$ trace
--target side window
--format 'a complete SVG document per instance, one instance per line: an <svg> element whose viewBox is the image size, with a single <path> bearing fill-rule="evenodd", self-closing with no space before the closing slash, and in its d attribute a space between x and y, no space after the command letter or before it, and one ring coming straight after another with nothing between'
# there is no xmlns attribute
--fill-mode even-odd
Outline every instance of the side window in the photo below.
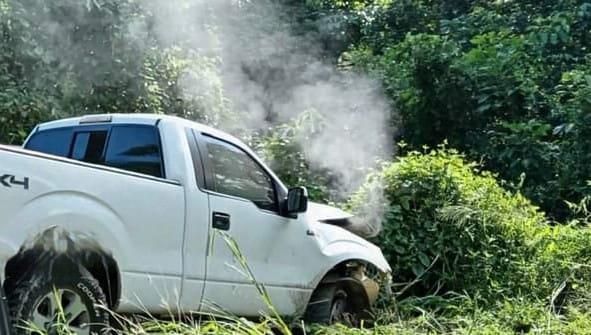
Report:
<svg viewBox="0 0 591 335"><path fill-rule="evenodd" d="M160 141L156 128L152 127L121 126L112 128L105 156L105 165L162 178L164 177L162 158L160 147Z"/></svg>
<svg viewBox="0 0 591 335"><path fill-rule="evenodd" d="M240 149L228 143L205 136L209 160L212 164L213 174L213 191L250 200L256 204L259 208L267 210L276 211L278 208L273 180L261 166L247 154Z"/></svg>
<svg viewBox="0 0 591 335"><path fill-rule="evenodd" d="M32 135L31 139L27 143L25 147L26 149L48 154L64 157L68 157L72 132L71 128L63 128L61 129L56 129L40 131Z"/></svg>

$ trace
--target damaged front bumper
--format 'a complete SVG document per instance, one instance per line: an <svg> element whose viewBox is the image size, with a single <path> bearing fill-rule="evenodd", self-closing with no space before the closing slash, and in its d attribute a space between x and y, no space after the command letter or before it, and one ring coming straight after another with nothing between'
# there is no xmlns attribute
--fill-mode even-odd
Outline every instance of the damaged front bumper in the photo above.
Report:
<svg viewBox="0 0 591 335"><path fill-rule="evenodd" d="M368 276L365 267L360 267L353 276L363 287L366 293L369 302L369 306L373 306L380 297L389 298L392 296L392 277L391 273L381 273L377 276L372 277Z"/></svg>
<svg viewBox="0 0 591 335"><path fill-rule="evenodd" d="M392 295L392 276L390 272L382 272L376 269L368 271L368 267L364 264L352 263L350 269L348 276L339 279L337 282L349 289L349 292L353 293L352 299L355 306L361 311L372 311L378 299L389 299Z"/></svg>

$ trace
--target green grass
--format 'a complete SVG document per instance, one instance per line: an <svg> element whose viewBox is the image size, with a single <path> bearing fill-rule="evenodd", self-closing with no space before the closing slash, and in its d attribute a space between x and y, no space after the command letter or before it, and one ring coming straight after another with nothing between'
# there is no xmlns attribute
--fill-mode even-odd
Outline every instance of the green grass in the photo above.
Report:
<svg viewBox="0 0 591 335"><path fill-rule="evenodd" d="M230 236L223 234L224 240L239 262L239 266L236 270L241 272L256 286L261 298L267 305L271 313L263 315L256 321L238 317L221 311L215 314L196 314L191 317L182 317L173 314L166 320L160 320L153 317L126 317L112 313L119 326L112 332L119 335L162 334L191 335L195 334L282 335L308 334L313 335L369 335L420 334L571 334L591 334L591 314L585 307L587 301L579 301L557 308L553 303L558 295L563 292L564 287L558 287L550 297L535 302L530 299L508 298L481 306L481 298L451 292L441 295L432 295L420 297L408 297L398 300L399 294L390 299L382 299L375 315L375 324L363 323L359 329L352 329L342 325L327 326L309 325L301 323L290 323L281 317L274 308L271 299L264 286L257 282L245 258L236 242ZM55 328L58 335L73 335L59 321ZM47 335L42 331L31 329L34 334Z"/></svg>
<svg viewBox="0 0 591 335"><path fill-rule="evenodd" d="M205 334L270 335L274 334L289 335L300 333L315 335L355 335L434 334L576 334L591 334L591 313L572 308L562 314L553 313L541 304L533 304L516 301L500 302L495 310L484 310L474 306L474 301L465 297L451 299L442 304L442 309L436 312L422 309L423 301L412 299L401 301L397 307L405 311L382 310L378 318L384 319L372 327L363 326L358 329L351 329L341 325L325 327L307 325L306 329L293 332L288 328L277 327L285 321L264 315L258 322L248 320L230 315L204 316L207 320L197 321L197 319L181 321L177 319L167 321L152 319L139 320L117 316L122 325L122 329L114 330L115 334L127 335L144 334L167 334L190 335ZM58 326L60 335L71 335L67 330ZM34 334L46 335L42 331Z"/></svg>

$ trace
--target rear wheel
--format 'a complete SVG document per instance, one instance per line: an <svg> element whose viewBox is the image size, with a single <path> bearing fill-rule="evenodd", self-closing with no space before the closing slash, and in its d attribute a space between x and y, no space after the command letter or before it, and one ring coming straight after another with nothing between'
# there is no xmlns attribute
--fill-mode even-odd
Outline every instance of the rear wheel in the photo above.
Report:
<svg viewBox="0 0 591 335"><path fill-rule="evenodd" d="M37 301L33 308L30 320L35 329L51 330L52 322L59 323L64 327L76 332L76 334L90 334L90 313L89 309L82 301L82 299L78 293L68 289L57 289L48 293ZM59 311L63 308L63 314Z"/></svg>
<svg viewBox="0 0 591 335"><path fill-rule="evenodd" d="M101 306L106 306L106 297L97 280L83 268L78 271L56 275L49 275L49 271L36 271L25 279L20 281L13 291L9 295L8 299L14 324L18 334L28 334L42 332L50 335L55 334L65 334L69 333L87 335L104 333L109 321L109 313Z"/></svg>

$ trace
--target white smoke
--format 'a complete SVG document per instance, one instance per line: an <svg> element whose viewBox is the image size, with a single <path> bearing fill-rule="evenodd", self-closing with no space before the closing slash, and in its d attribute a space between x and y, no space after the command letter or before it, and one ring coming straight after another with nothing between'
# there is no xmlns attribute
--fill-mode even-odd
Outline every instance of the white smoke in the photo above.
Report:
<svg viewBox="0 0 591 335"><path fill-rule="evenodd" d="M319 113L324 121L322 130L315 137L302 139L301 145L313 168L328 169L340 178L340 191L351 194L364 180L366 169L372 167L377 159L386 159L392 156L390 107L378 83L357 73L339 71L336 66L325 59L322 48L312 35L294 35L288 23L289 13L276 2L264 0L250 1L208 0L205 6L210 15L206 25L214 38L203 38L203 31L196 35L206 41L217 40L218 44L192 44L209 55L215 55L221 60L220 74L225 94L229 99L233 110L238 118L220 126L230 131L237 129L266 129L281 122L286 122L305 112L312 111ZM190 25L196 17L189 13L180 13L174 18L164 18L162 22L176 21ZM159 28L167 30L168 26L164 24Z"/></svg>
<svg viewBox="0 0 591 335"><path fill-rule="evenodd" d="M333 61L325 56L324 50L313 34L308 35L292 32L294 15L278 1L265 0L144 0L133 4L140 8L140 13L128 18L120 32L131 49L138 50L153 48L147 41L155 38L162 49L181 49L184 54L199 60L192 66L186 67L180 77L181 93L187 96L199 96L209 121L230 132L266 129L292 119L305 112L314 111L321 115L323 127L314 137L303 139L301 145L312 168L328 169L339 178L340 191L349 194L364 182L366 169L374 167L376 160L390 158L393 154L390 107L377 82L357 73L339 71ZM38 11L31 14L32 20L46 27L51 36L44 47L55 52L48 54L57 59L65 57L73 62L86 55L85 44L77 45L75 41L62 39L72 28L72 17L44 17L43 9L47 5L38 5ZM95 1L79 2L79 11L89 10L101 2ZM232 118L220 118L220 113L231 110ZM31 7L44 1L24 0ZM75 0L60 0L72 7ZM106 52L99 56L103 58L111 56ZM327 30L322 25L317 30ZM219 90L225 98L220 99ZM77 15L75 10L68 15ZM103 76L110 73L105 69ZM186 116L191 117L190 110Z"/></svg>

